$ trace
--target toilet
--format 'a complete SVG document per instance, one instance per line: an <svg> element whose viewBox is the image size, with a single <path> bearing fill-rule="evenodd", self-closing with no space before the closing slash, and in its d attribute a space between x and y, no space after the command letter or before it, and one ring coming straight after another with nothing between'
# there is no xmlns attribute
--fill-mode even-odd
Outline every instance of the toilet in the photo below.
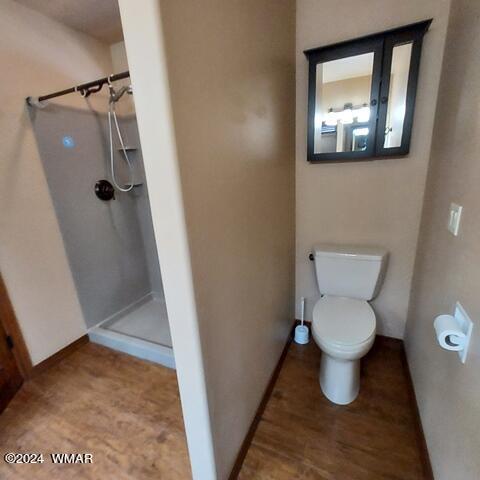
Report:
<svg viewBox="0 0 480 480"><path fill-rule="evenodd" d="M322 352L319 380L322 392L333 403L343 405L351 403L358 396L360 385L360 360L370 349L374 343L376 332L376 316L369 303L379 292L385 273L388 255L387 251L381 248L346 246L322 244L314 246L313 253L316 276L321 297L313 307L312 336Z"/></svg>

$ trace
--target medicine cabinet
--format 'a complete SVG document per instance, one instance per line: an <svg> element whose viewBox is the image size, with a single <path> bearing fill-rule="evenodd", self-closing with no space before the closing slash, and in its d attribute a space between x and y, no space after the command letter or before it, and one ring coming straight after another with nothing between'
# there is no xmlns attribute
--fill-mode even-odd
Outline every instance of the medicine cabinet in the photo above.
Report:
<svg viewBox="0 0 480 480"><path fill-rule="evenodd" d="M423 37L427 31L432 19L403 27L336 44L305 51L309 64L307 155L310 162L350 161L408 154L413 125L414 110Z"/></svg>

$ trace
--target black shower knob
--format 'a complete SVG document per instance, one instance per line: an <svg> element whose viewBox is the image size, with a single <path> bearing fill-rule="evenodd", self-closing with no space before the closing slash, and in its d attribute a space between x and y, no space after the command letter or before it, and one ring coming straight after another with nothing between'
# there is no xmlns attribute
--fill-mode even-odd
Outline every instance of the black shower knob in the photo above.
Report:
<svg viewBox="0 0 480 480"><path fill-rule="evenodd" d="M98 198L103 201L108 201L114 199L114 195L115 191L113 185L107 180L102 179L96 182L95 187L95 193Z"/></svg>

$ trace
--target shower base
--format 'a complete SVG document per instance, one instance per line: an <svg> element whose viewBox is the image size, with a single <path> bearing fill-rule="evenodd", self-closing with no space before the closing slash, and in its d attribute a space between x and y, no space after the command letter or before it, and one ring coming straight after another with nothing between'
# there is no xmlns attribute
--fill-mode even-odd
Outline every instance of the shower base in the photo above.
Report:
<svg viewBox="0 0 480 480"><path fill-rule="evenodd" d="M134 305L114 315L89 331L89 337L92 342L147 360L175 369L175 364L166 308L164 300L155 298L149 295Z"/></svg>

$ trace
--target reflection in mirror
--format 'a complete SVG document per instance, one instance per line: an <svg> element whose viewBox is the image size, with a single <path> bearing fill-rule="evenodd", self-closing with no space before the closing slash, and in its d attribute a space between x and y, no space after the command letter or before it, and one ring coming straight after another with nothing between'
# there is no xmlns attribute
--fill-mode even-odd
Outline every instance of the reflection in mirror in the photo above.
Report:
<svg viewBox="0 0 480 480"><path fill-rule="evenodd" d="M393 148L401 146L406 107L408 81L412 48L412 42L401 45L397 45L393 48L389 90L388 104L386 122L384 148Z"/></svg>
<svg viewBox="0 0 480 480"><path fill-rule="evenodd" d="M366 150L370 132L370 101L374 56L373 52L317 64L316 71L315 124L314 133L314 153L322 153L361 151Z"/></svg>

